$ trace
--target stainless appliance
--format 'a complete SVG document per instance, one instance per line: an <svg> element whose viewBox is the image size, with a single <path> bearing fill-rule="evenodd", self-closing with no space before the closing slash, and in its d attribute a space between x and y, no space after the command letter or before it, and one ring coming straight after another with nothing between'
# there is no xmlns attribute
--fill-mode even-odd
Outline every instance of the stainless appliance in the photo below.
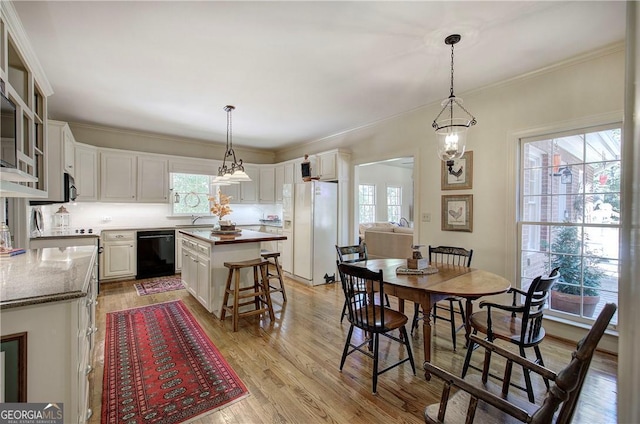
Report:
<svg viewBox="0 0 640 424"><path fill-rule="evenodd" d="M28 203L31 205L45 205L57 203L67 203L71 201L75 201L78 194L74 179L69 173L63 173L63 182L62 199L48 200L32 200Z"/></svg>
<svg viewBox="0 0 640 424"><path fill-rule="evenodd" d="M146 278L171 275L175 274L175 230L154 230L150 231L137 231L137 272L136 279Z"/></svg>

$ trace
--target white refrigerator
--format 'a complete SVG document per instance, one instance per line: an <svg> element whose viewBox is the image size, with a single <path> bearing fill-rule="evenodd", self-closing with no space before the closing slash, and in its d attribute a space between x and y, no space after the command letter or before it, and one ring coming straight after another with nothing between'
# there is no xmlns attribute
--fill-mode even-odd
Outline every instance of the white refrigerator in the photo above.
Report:
<svg viewBox="0 0 640 424"><path fill-rule="evenodd" d="M312 181L295 184L294 193L293 222L293 272L294 276L312 285L324 284L335 280L336 266L337 220L338 215L337 192L337 184L317 181Z"/></svg>

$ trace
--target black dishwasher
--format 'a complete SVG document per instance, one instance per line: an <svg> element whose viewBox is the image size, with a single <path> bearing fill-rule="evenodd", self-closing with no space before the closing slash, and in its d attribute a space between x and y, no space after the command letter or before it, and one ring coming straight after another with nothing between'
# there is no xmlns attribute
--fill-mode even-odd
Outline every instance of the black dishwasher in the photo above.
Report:
<svg viewBox="0 0 640 424"><path fill-rule="evenodd" d="M137 272L136 279L171 275L175 274L175 231L171 230L156 230L152 231L137 231Z"/></svg>

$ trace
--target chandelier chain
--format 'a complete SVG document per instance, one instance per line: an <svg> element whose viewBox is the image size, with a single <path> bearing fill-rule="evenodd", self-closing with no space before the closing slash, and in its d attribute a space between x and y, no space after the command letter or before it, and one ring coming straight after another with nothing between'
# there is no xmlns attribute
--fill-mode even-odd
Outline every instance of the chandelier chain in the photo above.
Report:
<svg viewBox="0 0 640 424"><path fill-rule="evenodd" d="M454 97L454 44L451 44L451 78L450 93L450 97Z"/></svg>

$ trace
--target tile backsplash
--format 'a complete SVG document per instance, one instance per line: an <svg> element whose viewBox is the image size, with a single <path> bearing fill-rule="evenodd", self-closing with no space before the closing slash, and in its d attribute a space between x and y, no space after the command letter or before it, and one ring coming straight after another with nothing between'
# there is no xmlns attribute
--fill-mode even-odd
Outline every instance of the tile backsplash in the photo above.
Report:
<svg viewBox="0 0 640 424"><path fill-rule="evenodd" d="M125 203L100 203L96 202L88 203L79 202L63 204L70 216L69 228L87 228L102 229L167 227L191 223L191 216L171 216L171 204ZM272 214L282 217L282 206L273 204L233 204L232 207L233 213L227 218L239 225L248 225L259 224L261 220ZM52 230L54 225L53 216L62 204L40 205L46 232ZM198 220L198 224L214 224L218 218L212 217L203 217Z"/></svg>

